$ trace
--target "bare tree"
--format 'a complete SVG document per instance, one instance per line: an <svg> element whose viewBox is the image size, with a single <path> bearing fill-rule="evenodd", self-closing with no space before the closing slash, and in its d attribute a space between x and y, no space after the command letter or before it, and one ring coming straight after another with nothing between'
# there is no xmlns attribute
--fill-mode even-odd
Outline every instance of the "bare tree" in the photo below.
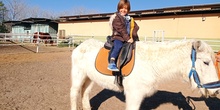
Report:
<svg viewBox="0 0 220 110"><path fill-rule="evenodd" d="M56 12L48 10L43 10L37 6L31 6L26 3L28 1L26 0L2 0L5 2L8 12L7 16L8 20L21 20L27 18L33 17L34 18L45 18L54 19L58 19L59 16L65 16L78 15L89 14L93 14L98 13L98 11L89 9L84 7L75 7L72 9L65 11L60 12Z"/></svg>
<svg viewBox="0 0 220 110"><path fill-rule="evenodd" d="M6 7L8 11L8 12L7 16L9 20L19 20L23 19L26 15L26 13L24 13L27 8L27 6L25 2L23 1L25 0L4 0L6 5Z"/></svg>
<svg viewBox="0 0 220 110"><path fill-rule="evenodd" d="M0 21L1 23L5 21L5 14L7 10L6 7L5 7L3 2L1 0L0 2Z"/></svg>
<svg viewBox="0 0 220 110"><path fill-rule="evenodd" d="M3 23L5 20L5 14L7 10L6 11L6 7L5 7L3 2L1 0L0 2L0 32L7 32L8 31L7 28Z"/></svg>
<svg viewBox="0 0 220 110"><path fill-rule="evenodd" d="M59 15L58 12L51 11L47 10L43 10L45 11L42 11L42 16L46 18L53 19L58 19Z"/></svg>
<svg viewBox="0 0 220 110"><path fill-rule="evenodd" d="M33 6L27 10L26 11L25 13L29 13L26 15L26 18L31 18L29 17L35 18L39 18L40 16L38 13L42 10L40 8L36 6Z"/></svg>

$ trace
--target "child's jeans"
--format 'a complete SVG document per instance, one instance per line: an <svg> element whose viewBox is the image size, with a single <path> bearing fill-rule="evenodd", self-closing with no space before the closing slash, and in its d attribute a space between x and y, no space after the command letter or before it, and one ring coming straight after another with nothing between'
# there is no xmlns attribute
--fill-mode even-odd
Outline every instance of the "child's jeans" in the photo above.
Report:
<svg viewBox="0 0 220 110"><path fill-rule="evenodd" d="M123 42L119 40L114 40L114 44L112 52L110 56L110 58L113 58L117 59L118 56L123 45Z"/></svg>

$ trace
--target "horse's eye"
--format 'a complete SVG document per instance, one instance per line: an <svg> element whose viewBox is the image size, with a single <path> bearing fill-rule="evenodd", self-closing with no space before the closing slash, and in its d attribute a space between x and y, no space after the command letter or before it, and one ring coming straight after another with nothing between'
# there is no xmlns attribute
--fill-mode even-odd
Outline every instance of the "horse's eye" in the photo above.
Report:
<svg viewBox="0 0 220 110"><path fill-rule="evenodd" d="M202 62L206 65L209 65L209 62Z"/></svg>

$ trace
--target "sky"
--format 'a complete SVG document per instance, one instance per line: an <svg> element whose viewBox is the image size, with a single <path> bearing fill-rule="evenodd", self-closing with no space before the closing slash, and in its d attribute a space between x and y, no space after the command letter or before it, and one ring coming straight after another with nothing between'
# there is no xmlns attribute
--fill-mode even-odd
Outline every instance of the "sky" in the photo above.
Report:
<svg viewBox="0 0 220 110"><path fill-rule="evenodd" d="M67 11L78 7L83 7L90 10L96 10L97 12L104 13L109 13L116 12L118 0L27 0L27 4L32 6L36 6L39 7L44 10L48 10L52 11L57 12ZM185 6L198 5L211 4L220 3L220 0L130 0L131 4L131 11L145 10L152 9L165 8L170 7Z"/></svg>

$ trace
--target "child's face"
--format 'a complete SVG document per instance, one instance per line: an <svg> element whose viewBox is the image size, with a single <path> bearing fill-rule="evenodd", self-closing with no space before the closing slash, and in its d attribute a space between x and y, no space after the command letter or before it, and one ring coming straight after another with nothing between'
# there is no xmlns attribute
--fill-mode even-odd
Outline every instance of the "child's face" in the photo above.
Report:
<svg viewBox="0 0 220 110"><path fill-rule="evenodd" d="M126 5L124 5L119 11L122 16L125 16L128 12L128 10Z"/></svg>

